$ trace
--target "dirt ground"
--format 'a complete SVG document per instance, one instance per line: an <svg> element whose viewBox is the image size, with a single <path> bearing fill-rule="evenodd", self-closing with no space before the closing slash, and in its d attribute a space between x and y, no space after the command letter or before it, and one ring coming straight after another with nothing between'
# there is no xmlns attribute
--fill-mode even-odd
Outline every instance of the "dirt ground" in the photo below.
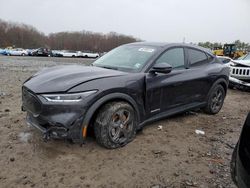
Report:
<svg viewBox="0 0 250 188"><path fill-rule="evenodd" d="M198 111L186 113L153 123L147 126L136 136L135 140L123 148L112 150L105 149L96 144L94 138L88 138L87 143L81 147L76 144L72 144L66 141L55 141L43 142L41 133L25 124L25 113L21 112L21 88L22 82L38 70L45 66L51 66L60 64L75 63L89 64L91 60L83 59L42 58L30 57L10 57L0 56L0 174L0 187L75 187L98 187L102 188L117 187L151 187L158 188L162 187L177 188L191 187L210 188L231 188L235 187L231 180L229 166L231 154L239 136L242 125L250 108L250 93L233 90L229 90L222 111L216 115L210 116ZM205 135L199 135L195 133L196 129L205 131ZM161 130L157 130L159 126L163 126Z"/></svg>

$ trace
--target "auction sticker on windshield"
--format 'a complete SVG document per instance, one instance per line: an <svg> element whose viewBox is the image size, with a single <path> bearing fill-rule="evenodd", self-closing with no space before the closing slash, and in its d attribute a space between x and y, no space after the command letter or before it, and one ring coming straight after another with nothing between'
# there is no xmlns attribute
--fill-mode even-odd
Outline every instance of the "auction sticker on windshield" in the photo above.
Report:
<svg viewBox="0 0 250 188"><path fill-rule="evenodd" d="M155 49L149 48L139 48L138 51L147 52L151 53L155 51Z"/></svg>

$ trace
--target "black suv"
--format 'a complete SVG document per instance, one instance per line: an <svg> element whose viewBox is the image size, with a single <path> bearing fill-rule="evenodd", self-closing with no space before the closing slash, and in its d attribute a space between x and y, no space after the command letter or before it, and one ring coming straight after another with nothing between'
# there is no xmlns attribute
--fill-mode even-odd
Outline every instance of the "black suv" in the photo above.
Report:
<svg viewBox="0 0 250 188"><path fill-rule="evenodd" d="M43 70L35 74L23 84L22 93L23 103L21 108L27 112L27 122L43 132L45 138L64 138L71 139L75 142L83 143L87 135L87 129L93 127L97 142L103 146L110 148L116 148L125 145L135 137L136 131L140 129L147 123L178 113L197 108L202 108L206 113L215 114L219 112L223 104L227 90L229 75L229 68L214 56L211 52L206 49L191 45L183 44L150 43L142 42L123 45L109 52L97 60L90 66L71 65L63 66L57 66Z"/></svg>

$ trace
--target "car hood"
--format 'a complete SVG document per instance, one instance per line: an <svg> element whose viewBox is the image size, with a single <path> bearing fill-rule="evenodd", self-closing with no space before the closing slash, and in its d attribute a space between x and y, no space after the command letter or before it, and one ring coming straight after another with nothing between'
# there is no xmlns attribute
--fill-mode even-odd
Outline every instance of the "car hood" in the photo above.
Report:
<svg viewBox="0 0 250 188"><path fill-rule="evenodd" d="M250 60L234 60L235 63L239 64L250 67Z"/></svg>
<svg viewBox="0 0 250 188"><path fill-rule="evenodd" d="M108 69L97 67L92 66L70 65L67 65L63 66L57 66L49 68L46 68L35 74L24 83L24 86L36 93L48 93L65 92L77 85L93 80L98 79L120 76L128 74L124 72Z"/></svg>

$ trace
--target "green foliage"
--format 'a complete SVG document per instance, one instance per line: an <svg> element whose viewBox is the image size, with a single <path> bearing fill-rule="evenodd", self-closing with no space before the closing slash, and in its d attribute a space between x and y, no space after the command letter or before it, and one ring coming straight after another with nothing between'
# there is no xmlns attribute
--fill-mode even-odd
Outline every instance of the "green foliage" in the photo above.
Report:
<svg viewBox="0 0 250 188"><path fill-rule="evenodd" d="M199 42L198 45L206 48L213 49L218 48L222 48L223 46L223 44L222 43L214 42L216 43L206 42ZM236 46L237 49L242 50L250 50L250 44L248 43L242 42L239 40L235 40L237 41L233 42Z"/></svg>

